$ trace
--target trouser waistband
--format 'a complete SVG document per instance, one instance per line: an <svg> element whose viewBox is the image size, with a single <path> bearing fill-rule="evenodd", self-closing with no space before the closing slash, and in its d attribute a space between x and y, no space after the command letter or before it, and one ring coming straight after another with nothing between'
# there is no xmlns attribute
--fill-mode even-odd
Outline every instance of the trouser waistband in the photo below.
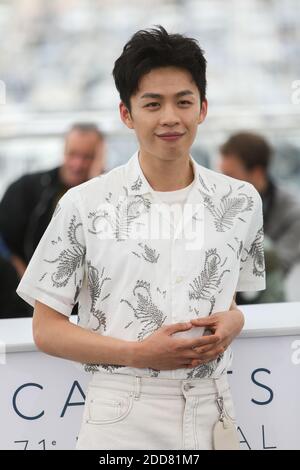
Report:
<svg viewBox="0 0 300 470"><path fill-rule="evenodd" d="M94 373L89 386L116 390L120 390L129 392L133 392L136 397L142 393L156 395L170 395L179 396L187 393L191 396L213 394L223 395L221 394L229 388L227 373L216 379L205 378L203 379L196 378L192 379L173 379L154 377L143 377L121 374L114 374L110 375L105 373L98 372Z"/></svg>

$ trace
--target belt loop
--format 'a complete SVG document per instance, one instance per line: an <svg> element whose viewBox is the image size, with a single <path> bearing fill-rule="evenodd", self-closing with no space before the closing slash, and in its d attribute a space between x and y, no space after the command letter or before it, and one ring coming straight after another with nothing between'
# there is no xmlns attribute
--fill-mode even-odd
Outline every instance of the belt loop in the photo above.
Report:
<svg viewBox="0 0 300 470"><path fill-rule="evenodd" d="M134 395L134 399L139 399L140 395L141 381L141 377L136 376L135 378Z"/></svg>
<svg viewBox="0 0 300 470"><path fill-rule="evenodd" d="M215 388L216 388L218 397L222 397L223 394L221 390L221 384L219 379L212 379L214 380Z"/></svg>

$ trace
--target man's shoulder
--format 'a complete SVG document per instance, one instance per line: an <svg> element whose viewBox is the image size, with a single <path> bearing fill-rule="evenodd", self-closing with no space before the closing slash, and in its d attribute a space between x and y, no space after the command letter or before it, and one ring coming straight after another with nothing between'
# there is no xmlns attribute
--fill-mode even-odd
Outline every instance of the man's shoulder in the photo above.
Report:
<svg viewBox="0 0 300 470"><path fill-rule="evenodd" d="M221 197L228 195L245 194L256 199L260 199L259 193L251 183L228 176L214 170L198 165L200 177L199 178L201 185L201 173L205 178L205 184L207 187L206 189L213 195Z"/></svg>
<svg viewBox="0 0 300 470"><path fill-rule="evenodd" d="M34 184L34 186L38 185L42 186L46 186L56 181L58 178L59 166L51 169L26 173L21 176L10 185L18 187L27 187L31 190Z"/></svg>
<svg viewBox="0 0 300 470"><path fill-rule="evenodd" d="M22 198L27 203L28 207L30 207L35 204L36 200L40 198L40 194L44 187L49 186L56 183L58 175L58 167L50 170L36 172L26 173L22 175L11 183L7 188L4 197L6 200L10 200L11 197L16 198Z"/></svg>

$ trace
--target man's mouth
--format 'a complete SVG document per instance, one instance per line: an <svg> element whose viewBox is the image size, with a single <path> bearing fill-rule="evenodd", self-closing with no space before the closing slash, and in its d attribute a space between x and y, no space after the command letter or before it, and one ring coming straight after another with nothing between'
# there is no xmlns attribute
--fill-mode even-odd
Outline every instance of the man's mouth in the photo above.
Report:
<svg viewBox="0 0 300 470"><path fill-rule="evenodd" d="M174 141L179 140L182 136L183 138L184 133L174 132L168 132L170 133L156 134L156 136L163 140L168 141Z"/></svg>

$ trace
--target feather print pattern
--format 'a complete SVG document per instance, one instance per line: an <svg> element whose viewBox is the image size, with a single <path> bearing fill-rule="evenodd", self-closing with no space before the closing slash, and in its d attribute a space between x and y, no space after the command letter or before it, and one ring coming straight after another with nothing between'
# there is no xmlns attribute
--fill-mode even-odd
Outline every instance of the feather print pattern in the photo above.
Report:
<svg viewBox="0 0 300 470"><path fill-rule="evenodd" d="M217 359L214 360L198 366L193 369L189 372L187 373L187 377L188 379L201 378L209 378L214 372L218 366L221 360L222 360L223 354L220 354Z"/></svg>
<svg viewBox="0 0 300 470"><path fill-rule="evenodd" d="M138 335L138 341L143 340L147 336L155 331L162 326L167 317L162 312L153 302L150 287L150 283L144 281L138 280L133 290L133 294L137 299L137 303L135 307L129 301L125 299L121 299L121 302L125 302L133 311L136 318L143 324L143 328Z"/></svg>
<svg viewBox="0 0 300 470"><path fill-rule="evenodd" d="M141 175L139 175L135 182L132 184L131 189L134 191L139 191L141 188L142 184L142 180L140 176Z"/></svg>
<svg viewBox="0 0 300 470"><path fill-rule="evenodd" d="M99 369L102 369L108 372L112 373L116 370L121 368L125 366L114 365L112 364L85 364L84 367L85 372L90 372L94 373L99 372Z"/></svg>
<svg viewBox="0 0 300 470"><path fill-rule="evenodd" d="M88 280L88 286L91 299L91 312L94 319L96 318L97 326L92 328L93 331L98 331L102 326L104 331L106 330L106 315L102 310L96 309L96 304L100 297L101 296L104 284L112 278L104 277L104 267L102 270L101 275L99 275L99 271L96 267L92 266L89 260L87 264ZM109 293L103 298L99 300L102 301L107 298L111 294Z"/></svg>
<svg viewBox="0 0 300 470"><path fill-rule="evenodd" d="M249 250L244 249L248 255L252 257L253 263L253 274L258 277L263 277L265 272L264 252L264 248L263 241L264 240L263 227L261 227L257 232L254 240ZM242 263L246 261L247 257L246 259L241 259Z"/></svg>
<svg viewBox="0 0 300 470"><path fill-rule="evenodd" d="M92 331L98 331L102 328L106 332L107 325L106 314L101 310L96 308L96 303L100 300L101 303L111 295L109 293L103 296L105 297L100 298L102 294L104 285L108 281L112 279L108 277L104 277L104 267L102 270L100 276L98 269L92 265L90 261L87 262L88 276L88 286L90 294L91 300L91 307L92 319L96 320L96 326L92 328ZM84 369L87 372L98 372L100 368L104 369L106 371L111 373L120 368L125 366L121 366L112 364L85 364Z"/></svg>
<svg viewBox="0 0 300 470"><path fill-rule="evenodd" d="M156 250L143 243L139 243L138 246L144 250L139 253L141 254L139 254L135 252L131 252L135 255L140 258L142 258L146 261L152 263L157 263L159 258L160 254L156 252Z"/></svg>
<svg viewBox="0 0 300 470"><path fill-rule="evenodd" d="M92 220L91 224L93 229L89 229L89 233L94 234L103 233L99 225L105 221L109 228L109 230L112 235L118 242L129 238L132 224L140 217L143 212L148 212L150 208L151 204L150 200L141 195L136 195L132 198L127 197L121 198L116 206L111 206L110 210L104 209L94 212L90 212L88 217Z"/></svg>
<svg viewBox="0 0 300 470"><path fill-rule="evenodd" d="M234 224L235 219L241 214L245 212L251 211L253 207L253 198L244 193L240 192L239 191L236 195L232 195L232 187L230 186L228 191L221 199L217 206L214 201L212 196L208 196L199 189L199 192L202 194L205 206L213 216L214 220L215 227L218 232L224 232L232 228ZM243 218L238 218L243 222L245 222Z"/></svg>
<svg viewBox="0 0 300 470"><path fill-rule="evenodd" d="M205 256L204 267L200 274L195 278L190 285L191 288L189 292L189 299L198 301L205 300L210 303L210 307L209 316L212 312L215 304L215 298L216 294L220 292L220 287L223 276L231 270L221 268L222 264L220 255L217 253L217 249L211 249L206 252ZM193 309L197 315L199 313L198 309Z"/></svg>
<svg viewBox="0 0 300 470"><path fill-rule="evenodd" d="M82 227L82 223L76 223L76 215L73 215L70 222L67 233L69 243L71 246L71 248L63 249L57 258L53 260L44 259L45 262L53 264L57 264L56 270L52 273L51 278L54 286L59 288L66 286L73 275L84 263L86 253L86 249L84 245L78 241L77 237L77 233L78 229Z"/></svg>

